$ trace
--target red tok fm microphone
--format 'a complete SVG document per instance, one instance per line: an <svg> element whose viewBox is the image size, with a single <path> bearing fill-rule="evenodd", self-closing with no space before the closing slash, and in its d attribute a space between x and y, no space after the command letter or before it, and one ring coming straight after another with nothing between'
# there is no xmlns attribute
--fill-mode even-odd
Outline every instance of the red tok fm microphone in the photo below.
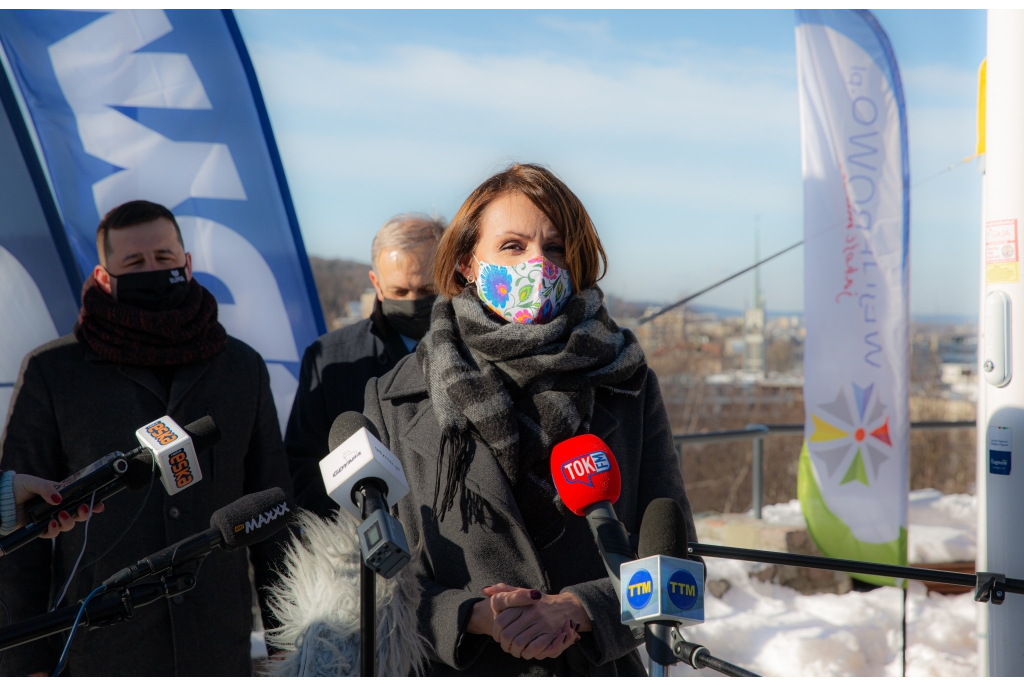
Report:
<svg viewBox="0 0 1024 685"><path fill-rule="evenodd" d="M610 579L617 591L620 585L620 564L637 559L624 526L617 518L612 505L620 497L621 479L617 462L609 447L595 435L584 434L559 443L553 449L550 462L553 481L563 502L575 514L587 518Z"/></svg>

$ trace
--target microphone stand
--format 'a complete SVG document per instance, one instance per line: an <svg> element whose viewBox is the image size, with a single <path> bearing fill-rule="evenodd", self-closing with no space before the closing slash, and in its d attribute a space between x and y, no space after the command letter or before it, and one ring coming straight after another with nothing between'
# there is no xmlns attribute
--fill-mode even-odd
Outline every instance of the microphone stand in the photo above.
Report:
<svg viewBox="0 0 1024 685"><path fill-rule="evenodd" d="M669 666L674 663L686 662L695 669L708 668L732 677L760 677L759 675L711 655L706 647L688 642L682 636L678 624L668 621L658 621L645 624L644 635L650 661L650 677L665 677L669 675Z"/></svg>
<svg viewBox="0 0 1024 685"><path fill-rule="evenodd" d="M102 627L134 618L136 609L151 604L164 597L170 598L191 590L195 585L198 568L192 571L164 576L156 581L140 583L123 588L113 589L100 594L91 601L82 614L81 625L93 628ZM82 601L76 604L0 628L0 652L71 629L74 625Z"/></svg>
<svg viewBox="0 0 1024 685"><path fill-rule="evenodd" d="M375 641L376 625L376 572L368 566L360 550L360 677L376 677L376 645ZM357 483L353 489L353 497L360 508L363 521L376 511L388 508L384 497L388 487L377 478L370 478Z"/></svg>
<svg viewBox="0 0 1024 685"><path fill-rule="evenodd" d="M376 647L375 641L376 621L376 600L375 583L376 573L368 567L360 550L360 677L375 677Z"/></svg>

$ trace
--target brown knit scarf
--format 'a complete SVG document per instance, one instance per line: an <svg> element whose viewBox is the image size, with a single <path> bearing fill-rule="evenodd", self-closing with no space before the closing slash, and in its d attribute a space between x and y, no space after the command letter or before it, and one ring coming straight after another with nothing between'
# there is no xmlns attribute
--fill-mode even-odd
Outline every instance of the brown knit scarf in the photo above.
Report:
<svg viewBox="0 0 1024 685"><path fill-rule="evenodd" d="M101 290L91 275L83 286L80 316L74 328L77 339L88 346L103 358L116 363L139 366L159 366L184 364L207 359L223 351L227 341L227 334L217 319L217 304L213 295L193 278L190 283L188 295L181 307L168 311L152 312L116 301Z"/></svg>

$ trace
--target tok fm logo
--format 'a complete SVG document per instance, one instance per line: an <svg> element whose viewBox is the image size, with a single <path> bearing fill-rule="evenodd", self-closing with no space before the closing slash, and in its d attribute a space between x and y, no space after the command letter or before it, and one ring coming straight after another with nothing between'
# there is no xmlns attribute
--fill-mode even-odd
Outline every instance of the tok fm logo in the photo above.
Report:
<svg viewBox="0 0 1024 685"><path fill-rule="evenodd" d="M600 450L571 459L562 464L561 469L564 478L567 483L579 482L591 487L593 486L592 479L593 475L609 471L610 463L606 454Z"/></svg>
<svg viewBox="0 0 1024 685"><path fill-rule="evenodd" d="M868 471L865 465L865 457L871 465L871 480L877 478L881 465L889 459L892 446L889 430L889 419L887 408L873 392L873 384L863 387L851 382L853 399L851 404L848 393L841 388L834 401L817 406L818 413L812 412L813 432L809 440L811 453L824 465L830 480L843 464L848 464L839 485L855 482L870 486ZM817 413L827 414L830 420L826 420Z"/></svg>

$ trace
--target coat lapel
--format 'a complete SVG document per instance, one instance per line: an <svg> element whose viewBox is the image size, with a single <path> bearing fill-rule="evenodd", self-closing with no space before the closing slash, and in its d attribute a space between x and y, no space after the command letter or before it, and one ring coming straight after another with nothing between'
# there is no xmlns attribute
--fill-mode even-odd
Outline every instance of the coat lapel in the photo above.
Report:
<svg viewBox="0 0 1024 685"><path fill-rule="evenodd" d="M619 427L619 423L616 417L601 404L599 398L595 398L594 413L591 422L591 432L604 441L607 442L608 437Z"/></svg>
<svg viewBox="0 0 1024 685"><path fill-rule="evenodd" d="M196 383L208 369L210 365L209 359L179 366L176 370L171 386L168 404L168 415L173 414Z"/></svg>
<svg viewBox="0 0 1024 685"><path fill-rule="evenodd" d="M165 406L168 402L168 396L167 392L151 371L146 367L122 365L117 366L119 372L148 390L154 394Z"/></svg>

